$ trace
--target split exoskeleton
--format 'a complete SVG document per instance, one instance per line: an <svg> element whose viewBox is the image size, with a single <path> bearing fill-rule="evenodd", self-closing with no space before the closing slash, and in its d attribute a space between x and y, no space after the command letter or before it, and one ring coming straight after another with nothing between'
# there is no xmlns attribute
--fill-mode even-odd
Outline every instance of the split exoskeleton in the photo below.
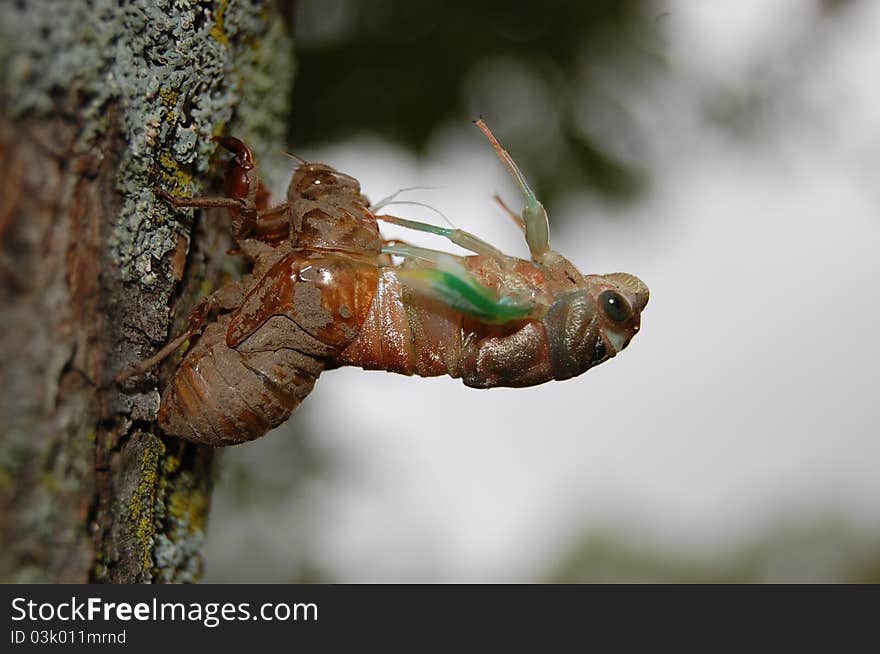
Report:
<svg viewBox="0 0 880 654"><path fill-rule="evenodd" d="M650 293L644 283L631 274L583 275L567 259L550 249L547 215L514 162L482 121L476 121L521 189L526 204L519 215L507 209L525 234L532 261L509 256L472 234L387 215L376 215L355 179L322 163L301 162L294 172L285 203L269 208L252 152L236 138L218 139L234 155L227 171L226 198L175 198L158 189L155 193L176 207L228 207L238 248L253 264L252 272L236 283L226 285L200 303L191 314L188 329L152 357L119 377L124 378L147 371L205 327L185 356L161 399L158 421L165 433L199 443L220 446L250 441L285 421L310 391L322 370L346 365L423 376L450 375L473 387L521 387L574 377L621 352L636 332ZM440 235L475 254L459 256L398 242L382 241L379 220Z"/></svg>

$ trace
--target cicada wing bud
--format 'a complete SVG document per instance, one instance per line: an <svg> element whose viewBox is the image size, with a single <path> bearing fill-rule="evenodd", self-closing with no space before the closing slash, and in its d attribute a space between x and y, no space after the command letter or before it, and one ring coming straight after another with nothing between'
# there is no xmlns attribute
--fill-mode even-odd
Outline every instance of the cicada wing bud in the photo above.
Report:
<svg viewBox="0 0 880 654"><path fill-rule="evenodd" d="M481 283L473 274L469 272L452 256L437 261L437 267L404 269L398 271L398 276L403 284L412 291L431 297L462 313L487 323L504 323L528 317L535 309L534 304L511 296L500 294L495 290Z"/></svg>

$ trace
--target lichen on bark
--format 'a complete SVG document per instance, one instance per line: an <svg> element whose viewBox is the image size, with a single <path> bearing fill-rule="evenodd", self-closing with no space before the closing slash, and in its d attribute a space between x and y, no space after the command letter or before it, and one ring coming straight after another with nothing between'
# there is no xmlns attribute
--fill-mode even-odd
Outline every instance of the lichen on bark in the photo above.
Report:
<svg viewBox="0 0 880 654"><path fill-rule="evenodd" d="M0 371L0 532L5 546L0 557L0 579L36 580L193 581L200 572L199 554L209 502L211 453L160 435L152 424L158 404L157 380L153 375L120 389L111 382L114 375L167 340L175 304L178 322L222 267L220 222L199 226L201 238L192 242L193 213L174 211L155 199L151 189L158 185L180 196L205 193L215 149L212 137L229 131L262 147L283 135L293 71L292 44L273 4L256 0L131 0L79 0L64 2L0 2L0 191L0 285L7 310L0 320L4 365Z"/></svg>
<svg viewBox="0 0 880 654"><path fill-rule="evenodd" d="M244 135L262 132L278 137L290 94L282 92L291 82L292 51L279 22L269 21L265 3L256 0L222 1L213 3L158 0L154 2L119 3L114 0L94 0L90 2L38 2L26 5L6 4L0 11L0 22L8 27L3 37L17 46L10 48L6 79L12 117L53 111L57 94L78 95L86 101L79 115L83 125L76 146L79 151L91 147L97 135L110 129L106 109L111 102L119 101L119 122L126 147L118 172L116 187L125 199L111 242L124 280L153 285L158 280L153 264L175 248L180 228L173 213L155 199L149 184L159 181L172 194L191 195L200 191L215 146L210 139L225 130L235 114L238 128Z"/></svg>

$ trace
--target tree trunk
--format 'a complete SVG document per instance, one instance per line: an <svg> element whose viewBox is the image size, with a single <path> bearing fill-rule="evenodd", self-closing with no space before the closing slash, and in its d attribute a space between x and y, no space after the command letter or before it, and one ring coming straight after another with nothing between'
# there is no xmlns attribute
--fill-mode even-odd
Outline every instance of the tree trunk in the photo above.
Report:
<svg viewBox="0 0 880 654"><path fill-rule="evenodd" d="M292 46L274 6L255 0L172 1L168 0L75 0L63 2L0 2L0 358L0 581L118 582L193 581L201 574L200 552L210 500L212 451L163 436L154 424L160 389L176 362L171 361L158 373L115 385L113 376L156 350L184 325L188 310L218 281L226 263L225 214L200 216L172 210L155 200L151 188L158 185L177 195L202 195L212 162L212 135L231 132L251 143L257 152L281 151L293 68Z"/></svg>

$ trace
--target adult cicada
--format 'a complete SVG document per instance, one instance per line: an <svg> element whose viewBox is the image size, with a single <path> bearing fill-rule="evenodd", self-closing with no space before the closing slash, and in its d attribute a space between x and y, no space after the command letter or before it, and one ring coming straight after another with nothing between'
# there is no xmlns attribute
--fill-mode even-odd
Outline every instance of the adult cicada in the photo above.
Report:
<svg viewBox="0 0 880 654"><path fill-rule="evenodd" d="M322 163L302 161L293 174L285 203L269 207L252 151L237 138L218 139L233 155L228 167L225 198L178 198L156 188L157 195L176 207L228 207L238 250L254 264L251 272L239 281L225 286L195 306L185 332L120 378L143 373L204 329L186 354L161 399L157 421L167 434L218 447L252 440L285 421L311 390L323 370L347 365L421 376L449 375L472 387L521 387L574 377L623 350L640 327L640 315L650 298L647 286L632 274L582 275L572 263L549 247L548 216L519 169L482 120L476 121L519 187L526 202L520 215L508 210L523 232L532 258L528 261L510 256L471 233L376 213L355 179ZM383 241L378 224L382 221L444 236L473 255L458 256L397 241Z"/></svg>

